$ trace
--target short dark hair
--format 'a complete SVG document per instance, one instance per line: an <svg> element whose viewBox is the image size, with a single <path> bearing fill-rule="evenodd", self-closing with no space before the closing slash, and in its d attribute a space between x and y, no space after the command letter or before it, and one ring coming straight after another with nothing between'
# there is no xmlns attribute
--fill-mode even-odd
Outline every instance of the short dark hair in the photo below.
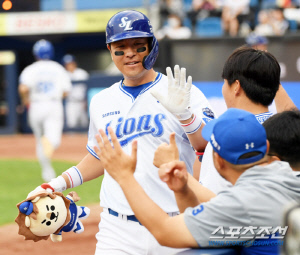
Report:
<svg viewBox="0 0 300 255"><path fill-rule="evenodd" d="M267 135L267 139L269 140L270 146L269 154L278 156L281 160L289 163L292 168L296 168L300 167L300 112L297 108L292 110L286 111L274 115L264 122L263 125L265 128Z"/></svg>
<svg viewBox="0 0 300 255"><path fill-rule="evenodd" d="M222 74L222 78L228 80L229 85L232 85L238 79L243 90L245 91L246 95L252 102L266 106L269 106L273 101L280 84L280 67L278 62L272 54L268 52L255 49L250 47L242 46L234 51L225 62Z"/></svg>

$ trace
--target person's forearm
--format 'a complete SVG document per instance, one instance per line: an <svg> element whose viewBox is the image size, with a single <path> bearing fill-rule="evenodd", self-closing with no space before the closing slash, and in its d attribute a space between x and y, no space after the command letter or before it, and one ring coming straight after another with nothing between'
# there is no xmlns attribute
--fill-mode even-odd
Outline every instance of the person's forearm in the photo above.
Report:
<svg viewBox="0 0 300 255"><path fill-rule="evenodd" d="M194 207L200 204L200 203L197 197L191 188L187 185L184 191L178 192L174 192L178 208L179 208L180 213L183 213L187 207ZM193 178L190 174L188 178Z"/></svg>
<svg viewBox="0 0 300 255"><path fill-rule="evenodd" d="M160 238L162 224L169 216L156 204L151 200L140 185L136 180L132 174L131 176L119 183L125 195L127 200L135 215L141 223L144 226L151 232L156 239Z"/></svg>
<svg viewBox="0 0 300 255"><path fill-rule="evenodd" d="M104 174L104 169L102 165L100 160L97 159L89 153L77 164L76 168L77 167L81 173L83 180L83 182L86 182L94 179ZM65 180L67 184L67 188L71 188L71 185L68 177L66 174L62 174L62 176Z"/></svg>
<svg viewBox="0 0 300 255"><path fill-rule="evenodd" d="M189 134L187 134L189 140L191 144L195 150L200 152L204 151L207 144L207 142L202 136L202 130L205 125L203 121L202 122L201 126L195 133ZM190 123L193 119L193 117L190 118L190 119L182 121L181 122L180 120L181 124L186 124Z"/></svg>
<svg viewBox="0 0 300 255"><path fill-rule="evenodd" d="M282 112L286 110L290 110L294 108L296 108L296 106L293 102L292 100L287 93L281 84L280 84L279 88L277 92L274 101L275 99L275 103L277 112Z"/></svg>
<svg viewBox="0 0 300 255"><path fill-rule="evenodd" d="M212 198L216 196L216 194L207 188L205 187L189 174L188 180L188 184L189 188L193 191L198 200L198 204L209 201Z"/></svg>
<svg viewBox="0 0 300 255"><path fill-rule="evenodd" d="M202 185L195 179L192 175L188 174L188 180L187 185L185 189L180 191L181 192L174 192L176 199L177 204L180 211L182 213L184 212L186 208L190 207L194 207L200 204L201 203L209 201L209 200L217 195L213 193L213 192Z"/></svg>
<svg viewBox="0 0 300 255"><path fill-rule="evenodd" d="M187 248L198 247L198 245L185 224L183 214L171 217L165 212L153 201L148 196L140 185L135 179L132 174L125 179L121 181L118 181L125 195L127 200L135 215L142 225L146 227L151 233L159 243L160 245L177 248Z"/></svg>

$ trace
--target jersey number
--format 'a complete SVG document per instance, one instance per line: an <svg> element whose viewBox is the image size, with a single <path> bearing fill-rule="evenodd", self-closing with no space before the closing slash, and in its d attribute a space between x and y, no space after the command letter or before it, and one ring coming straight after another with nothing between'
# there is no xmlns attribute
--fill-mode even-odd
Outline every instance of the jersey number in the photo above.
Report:
<svg viewBox="0 0 300 255"><path fill-rule="evenodd" d="M40 82L39 84L38 82L37 91L40 93L47 93L54 89L53 83L49 82Z"/></svg>

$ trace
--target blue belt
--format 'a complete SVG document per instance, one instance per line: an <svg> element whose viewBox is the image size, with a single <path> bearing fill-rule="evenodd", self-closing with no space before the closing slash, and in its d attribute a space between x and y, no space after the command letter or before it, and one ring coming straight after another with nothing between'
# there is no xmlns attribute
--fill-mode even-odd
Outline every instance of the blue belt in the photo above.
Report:
<svg viewBox="0 0 300 255"><path fill-rule="evenodd" d="M136 215L130 215L126 216L128 218L126 219L132 221L137 222L141 225L142 225L139 221L135 216ZM119 213L109 208L108 209L109 214L110 214L117 217L119 216Z"/></svg>

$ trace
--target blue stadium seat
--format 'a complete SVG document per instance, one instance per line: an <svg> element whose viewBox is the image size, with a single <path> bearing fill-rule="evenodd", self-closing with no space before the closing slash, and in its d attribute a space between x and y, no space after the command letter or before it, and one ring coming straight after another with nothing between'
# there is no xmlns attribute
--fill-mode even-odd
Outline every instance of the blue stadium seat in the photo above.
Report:
<svg viewBox="0 0 300 255"><path fill-rule="evenodd" d="M289 31L294 32L296 32L298 28L298 25L296 20L288 20L289 24Z"/></svg>
<svg viewBox="0 0 300 255"><path fill-rule="evenodd" d="M190 19L186 17L184 18L182 24L183 22L183 26L190 28L192 31L192 24Z"/></svg>
<svg viewBox="0 0 300 255"><path fill-rule="evenodd" d="M197 21L196 26L195 32L197 36L204 37L216 37L221 36L223 35L223 31L221 18L217 17L207 17L206 19L200 20Z"/></svg>
<svg viewBox="0 0 300 255"><path fill-rule="evenodd" d="M187 11L191 10L192 6L192 1L194 0L183 0L183 7L185 11Z"/></svg>

